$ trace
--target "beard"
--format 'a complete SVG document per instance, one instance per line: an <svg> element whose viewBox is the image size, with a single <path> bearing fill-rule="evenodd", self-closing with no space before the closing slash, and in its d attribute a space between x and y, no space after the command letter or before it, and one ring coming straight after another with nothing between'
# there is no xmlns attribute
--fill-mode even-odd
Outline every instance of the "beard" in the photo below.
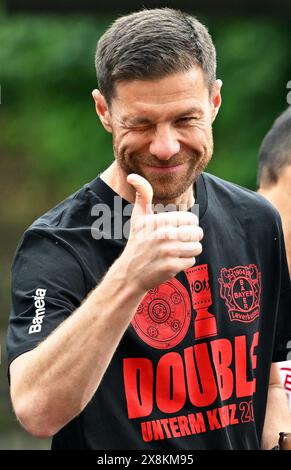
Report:
<svg viewBox="0 0 291 470"><path fill-rule="evenodd" d="M180 152L172 157L168 161L158 159L150 154L139 153L129 151L129 149L117 146L113 135L113 147L116 160L118 165L123 171L127 175L131 173L135 173L145 178L151 185L153 189L153 201L155 204L160 202L166 204L173 202L188 190L194 183L207 166L211 159L213 151L213 138L211 132L206 143L198 150L193 150L186 152ZM160 173L151 169L150 166L164 167L164 168L184 164L184 168L178 171L174 171L165 173Z"/></svg>

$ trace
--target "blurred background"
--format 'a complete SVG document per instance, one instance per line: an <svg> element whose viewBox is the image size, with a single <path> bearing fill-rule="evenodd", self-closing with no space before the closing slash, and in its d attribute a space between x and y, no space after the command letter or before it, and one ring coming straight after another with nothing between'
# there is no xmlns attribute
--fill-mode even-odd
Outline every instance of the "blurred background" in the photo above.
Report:
<svg viewBox="0 0 291 470"><path fill-rule="evenodd" d="M218 77L223 80L223 105L214 127L215 155L207 171L254 190L256 186L257 153L262 139L274 120L287 106L287 84L291 79L291 28L289 2L283 0L256 2L256 11L250 2L209 1L123 2L82 1L20 1L13 0L0 4L0 81L1 91L0 118L0 185L1 189L0 208L0 335L1 353L0 380L0 449L48 449L50 441L31 438L21 429L12 412L8 391L5 337L10 306L10 270L13 257L20 236L34 219L93 178L112 161L111 138L101 127L95 113L90 91L96 87L94 56L96 43L101 34L117 15L137 10L142 7L165 6L179 7L192 13L207 25L216 45L218 58Z"/></svg>

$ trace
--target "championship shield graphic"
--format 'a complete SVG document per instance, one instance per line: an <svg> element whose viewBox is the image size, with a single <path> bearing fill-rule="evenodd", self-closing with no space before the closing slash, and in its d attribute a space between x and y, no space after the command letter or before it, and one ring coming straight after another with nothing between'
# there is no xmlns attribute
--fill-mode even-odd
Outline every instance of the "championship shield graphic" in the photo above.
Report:
<svg viewBox="0 0 291 470"><path fill-rule="evenodd" d="M140 338L151 347L159 349L169 349L180 343L184 338L189 328L191 317L191 306L188 293L184 286L175 278L164 283L158 287L150 290L139 305L137 310L131 322L133 327Z"/></svg>

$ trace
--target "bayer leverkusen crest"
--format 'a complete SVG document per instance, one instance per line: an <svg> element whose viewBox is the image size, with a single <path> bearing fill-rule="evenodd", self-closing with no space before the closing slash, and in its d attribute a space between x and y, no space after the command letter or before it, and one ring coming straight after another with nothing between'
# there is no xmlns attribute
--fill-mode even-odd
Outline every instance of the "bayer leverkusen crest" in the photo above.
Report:
<svg viewBox="0 0 291 470"><path fill-rule="evenodd" d="M251 322L259 316L260 310L261 282L261 274L256 265L251 264L247 266L239 266L232 268L223 268L221 269L219 281L220 285L220 295L225 301L231 321L247 322Z"/></svg>

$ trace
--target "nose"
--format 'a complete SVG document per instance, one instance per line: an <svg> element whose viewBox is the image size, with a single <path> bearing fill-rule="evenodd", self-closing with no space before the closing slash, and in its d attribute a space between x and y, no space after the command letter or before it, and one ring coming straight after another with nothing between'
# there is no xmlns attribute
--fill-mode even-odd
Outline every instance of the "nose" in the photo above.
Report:
<svg viewBox="0 0 291 470"><path fill-rule="evenodd" d="M158 127L152 139L149 150L151 154L161 160L168 160L180 151L180 145L175 134L175 130L171 129L168 127Z"/></svg>

